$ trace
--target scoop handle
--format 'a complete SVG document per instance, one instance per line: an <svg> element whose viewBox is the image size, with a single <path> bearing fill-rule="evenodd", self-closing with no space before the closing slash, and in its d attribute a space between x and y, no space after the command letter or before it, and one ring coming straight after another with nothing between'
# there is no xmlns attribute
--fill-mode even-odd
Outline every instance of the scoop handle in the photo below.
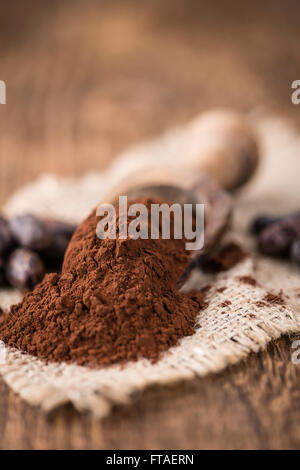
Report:
<svg viewBox="0 0 300 470"><path fill-rule="evenodd" d="M258 138L250 125L243 115L232 111L220 110L206 112L202 114L189 124L186 128L182 142L182 150L177 164L191 171L198 173L205 173L216 179L220 186L227 190L233 190L242 186L253 176L258 165L260 159Z"/></svg>

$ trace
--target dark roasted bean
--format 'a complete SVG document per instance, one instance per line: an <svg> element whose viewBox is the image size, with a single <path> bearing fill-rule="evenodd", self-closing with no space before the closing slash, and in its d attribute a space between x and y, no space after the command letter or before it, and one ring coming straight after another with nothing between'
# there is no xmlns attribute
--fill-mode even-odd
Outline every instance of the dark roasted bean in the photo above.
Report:
<svg viewBox="0 0 300 470"><path fill-rule="evenodd" d="M292 226L280 223L272 225L261 232L258 238L258 244L261 252L267 255L274 256L284 256L288 255L291 246L293 242L297 237L297 233Z"/></svg>
<svg viewBox="0 0 300 470"><path fill-rule="evenodd" d="M71 238L77 227L76 225L68 223L55 220L47 220L45 222L48 229L51 235L51 242L47 248L41 252L41 255L45 261L48 267L57 269L61 267L63 261L64 255Z"/></svg>
<svg viewBox="0 0 300 470"><path fill-rule="evenodd" d="M3 259L4 258L0 258L0 286L2 286L5 282L5 263Z"/></svg>
<svg viewBox="0 0 300 470"><path fill-rule="evenodd" d="M41 253L41 255L47 266L47 267L56 269L61 267L66 250L68 246L70 239L63 235L57 235L52 238L51 244L44 250Z"/></svg>
<svg viewBox="0 0 300 470"><path fill-rule="evenodd" d="M270 226L276 224L280 222L285 223L285 222L290 223L295 223L300 226L300 211L294 212L286 215L276 216L265 214L256 217L252 222L250 227L252 232L257 235Z"/></svg>
<svg viewBox="0 0 300 470"><path fill-rule="evenodd" d="M2 255L11 247L12 243L12 235L10 229L9 224L7 220L1 216L0 217L0 255Z"/></svg>
<svg viewBox="0 0 300 470"><path fill-rule="evenodd" d="M12 219L10 225L12 234L17 243L23 247L38 251L46 248L50 244L51 240L51 236L44 222L35 216L29 214L21 216L18 216Z"/></svg>
<svg viewBox="0 0 300 470"><path fill-rule="evenodd" d="M6 271L6 276L11 285L22 290L32 289L34 286L42 280L45 271L43 263L39 255L27 249L19 248L14 251L10 256L7 262Z"/></svg>
<svg viewBox="0 0 300 470"><path fill-rule="evenodd" d="M282 219L282 217L278 217L266 215L260 215L255 218L252 222L250 228L252 233L257 234L258 234L271 225L278 222Z"/></svg>
<svg viewBox="0 0 300 470"><path fill-rule="evenodd" d="M46 220L45 223L48 229L53 237L58 236L63 236L68 239L70 240L77 227L75 224L54 220Z"/></svg>

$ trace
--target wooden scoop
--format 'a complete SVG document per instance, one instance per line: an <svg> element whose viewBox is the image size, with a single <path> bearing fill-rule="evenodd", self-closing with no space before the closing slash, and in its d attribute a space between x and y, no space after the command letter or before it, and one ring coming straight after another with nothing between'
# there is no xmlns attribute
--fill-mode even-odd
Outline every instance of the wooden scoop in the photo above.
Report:
<svg viewBox="0 0 300 470"><path fill-rule="evenodd" d="M233 206L233 198L222 188L233 189L245 183L253 174L259 160L258 147L256 139L246 120L240 115L231 111L211 111L202 115L187 126L182 145L181 157L167 166L149 166L133 173L104 196L101 202L117 204L119 195L126 195L130 201L142 196L158 198L169 202L186 203L200 203L205 204L205 236L204 247L200 253L202 254L212 249L218 242L228 227ZM195 251L190 254L193 259L198 256L200 252Z"/></svg>

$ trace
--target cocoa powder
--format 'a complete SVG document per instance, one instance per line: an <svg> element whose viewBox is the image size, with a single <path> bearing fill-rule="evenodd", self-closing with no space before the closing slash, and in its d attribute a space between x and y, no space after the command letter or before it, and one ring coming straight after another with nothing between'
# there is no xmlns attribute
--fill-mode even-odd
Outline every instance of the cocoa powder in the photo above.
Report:
<svg viewBox="0 0 300 470"><path fill-rule="evenodd" d="M217 289L218 294L219 293L223 293L227 288L226 286L223 286Z"/></svg>
<svg viewBox="0 0 300 470"><path fill-rule="evenodd" d="M219 305L221 306L219 307L224 308L231 305L233 303L229 300L226 300Z"/></svg>
<svg viewBox="0 0 300 470"><path fill-rule="evenodd" d="M212 273L217 273L221 271L226 271L230 269L238 263L242 261L247 257L247 253L237 244L232 241L224 246L218 251L214 252L213 254L209 254L202 257L200 261L201 265L200 264L201 269L205 272Z"/></svg>
<svg viewBox="0 0 300 470"><path fill-rule="evenodd" d="M22 302L12 307L10 314L2 316L0 324L0 339L7 344L38 357L53 361L66 361L96 367L137 360L142 357L156 361L162 352L177 344L181 338L193 334L197 315L200 309L205 307L205 292L186 294L180 293L176 288L176 283L189 264L189 256L185 249L185 240L117 239L99 240L96 234L96 226L99 220L94 211L79 227L73 236L65 257L61 275L47 274L44 279L33 291L26 294ZM141 201L149 208L153 200L148 199Z"/></svg>
<svg viewBox="0 0 300 470"><path fill-rule="evenodd" d="M257 307L262 308L267 307L267 304L265 302L261 301L256 301L255 304Z"/></svg>
<svg viewBox="0 0 300 470"><path fill-rule="evenodd" d="M273 304L283 305L285 304L285 300L283 297L283 292L281 291L277 294L269 292L266 294L262 300L263 301L267 303L272 305Z"/></svg>

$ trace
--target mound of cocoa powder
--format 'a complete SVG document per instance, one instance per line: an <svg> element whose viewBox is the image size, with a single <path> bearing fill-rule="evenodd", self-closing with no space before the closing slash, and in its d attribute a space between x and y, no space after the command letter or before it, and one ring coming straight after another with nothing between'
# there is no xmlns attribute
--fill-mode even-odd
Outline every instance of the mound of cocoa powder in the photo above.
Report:
<svg viewBox="0 0 300 470"><path fill-rule="evenodd" d="M177 344L180 339L193 333L198 311L205 306L205 293L182 294L176 288L176 283L189 264L189 256L185 249L185 240L153 240L149 239L101 240L96 236L96 226L99 220L94 211L79 227L73 236L65 257L61 276L49 273L33 291L26 294L22 302L12 307L11 311L0 323L0 339L8 345L50 361L70 361L95 367L136 360L142 357L155 361L163 351ZM162 201L138 200L150 208L150 203Z"/></svg>

